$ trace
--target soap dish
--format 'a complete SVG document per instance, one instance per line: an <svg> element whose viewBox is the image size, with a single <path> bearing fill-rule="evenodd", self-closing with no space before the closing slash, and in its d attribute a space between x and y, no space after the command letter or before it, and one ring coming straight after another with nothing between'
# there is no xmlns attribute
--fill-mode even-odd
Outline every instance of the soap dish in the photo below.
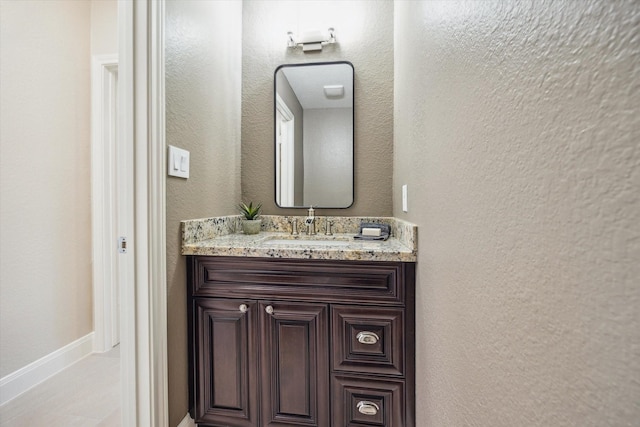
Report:
<svg viewBox="0 0 640 427"><path fill-rule="evenodd" d="M390 227L388 224L366 223L364 222L360 224L359 233L354 236L354 239L361 240L376 240L385 241L389 238L390 234Z"/></svg>

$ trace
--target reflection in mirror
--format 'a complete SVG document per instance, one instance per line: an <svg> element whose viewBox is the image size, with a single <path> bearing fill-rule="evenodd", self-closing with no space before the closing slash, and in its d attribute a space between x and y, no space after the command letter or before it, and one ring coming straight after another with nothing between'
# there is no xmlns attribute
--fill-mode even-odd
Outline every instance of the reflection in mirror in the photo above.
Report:
<svg viewBox="0 0 640 427"><path fill-rule="evenodd" d="M276 204L281 207L347 208L353 204L354 188L354 95L353 91L354 71L352 64L348 62L283 65L277 68L275 74L275 162Z"/></svg>

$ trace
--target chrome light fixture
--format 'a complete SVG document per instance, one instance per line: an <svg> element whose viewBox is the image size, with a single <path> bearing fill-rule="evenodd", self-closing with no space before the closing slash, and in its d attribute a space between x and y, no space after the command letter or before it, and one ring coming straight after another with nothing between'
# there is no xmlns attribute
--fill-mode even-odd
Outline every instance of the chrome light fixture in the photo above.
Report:
<svg viewBox="0 0 640 427"><path fill-rule="evenodd" d="M335 31L333 27L331 27L325 32L314 30L304 31L298 40L295 39L293 32L289 31L287 34L287 47L294 49L301 46L304 52L311 51L322 50L322 47L327 44L332 44L336 43Z"/></svg>

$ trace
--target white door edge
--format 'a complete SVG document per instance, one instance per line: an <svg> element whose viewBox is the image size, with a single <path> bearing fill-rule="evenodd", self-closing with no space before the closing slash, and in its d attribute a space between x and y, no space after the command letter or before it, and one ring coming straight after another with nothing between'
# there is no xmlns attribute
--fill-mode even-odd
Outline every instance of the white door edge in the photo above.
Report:
<svg viewBox="0 0 640 427"><path fill-rule="evenodd" d="M128 169L133 186L126 189L128 197L134 205L135 215L126 231L131 238L128 245L129 274L133 279L134 287L121 289L121 333L122 427L168 427L166 295L166 259L165 178L164 169L166 152L164 134L164 43L163 39L164 13L164 0L143 0L134 2L119 0L119 134L134 154L134 163Z"/></svg>

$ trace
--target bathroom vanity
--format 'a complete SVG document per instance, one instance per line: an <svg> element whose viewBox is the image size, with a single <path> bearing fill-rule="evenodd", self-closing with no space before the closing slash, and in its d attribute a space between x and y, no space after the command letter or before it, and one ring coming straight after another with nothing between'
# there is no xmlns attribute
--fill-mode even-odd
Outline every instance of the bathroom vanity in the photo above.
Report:
<svg viewBox="0 0 640 427"><path fill-rule="evenodd" d="M415 400L415 226L391 218L394 237L385 242L353 241L349 231L361 218L333 219L337 233L330 237L296 238L285 231L289 218L269 216L263 226L267 231L255 236L231 233L233 216L203 220L183 222L183 254L187 255L190 356L190 413L199 426L336 426L414 426ZM291 244L270 244L275 241L290 240Z"/></svg>

